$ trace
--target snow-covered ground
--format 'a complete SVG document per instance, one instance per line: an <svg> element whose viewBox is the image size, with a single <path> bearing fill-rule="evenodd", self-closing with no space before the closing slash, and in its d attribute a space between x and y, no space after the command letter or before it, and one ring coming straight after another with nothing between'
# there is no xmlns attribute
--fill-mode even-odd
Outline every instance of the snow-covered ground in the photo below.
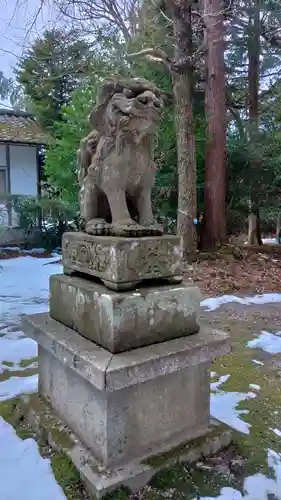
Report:
<svg viewBox="0 0 281 500"><path fill-rule="evenodd" d="M270 354L280 354L281 352L281 332L277 332L274 334L264 331L262 331L260 336L253 340L249 342L248 343L248 347L253 348L257 348L261 349Z"/></svg>
<svg viewBox="0 0 281 500"><path fill-rule="evenodd" d="M26 256L10 259L0 260L0 278L1 282L0 295L0 329L11 323L19 325L21 314L31 314L48 310L49 282L49 276L57 272L61 272L61 265L53 263L59 259L57 255L51 258L41 259L30 256Z"/></svg>
<svg viewBox="0 0 281 500"><path fill-rule="evenodd" d="M33 340L26 338L19 329L21 315L48 311L49 276L61 271L61 265L52 263L58 261L58 256L46 259L40 259L28 256L0 261L0 403L22 394L37 392L38 380L37 375L25 376L25 371L27 367L21 364L22 361L31 361L27 369L36 368L36 362L31 362L37 355L37 344ZM21 440L16 434L14 428L0 417L0 500L67 500L61 488L56 482L48 459L43 459L40 455L37 443L32 439ZM20 376L13 376L13 372L20 372Z"/></svg>
<svg viewBox="0 0 281 500"><path fill-rule="evenodd" d="M61 265L57 263L58 256L46 259L37 258L33 256L25 256L0 261L0 403L23 393L31 393L37 390L37 374L30 374L30 369L36 370L37 344L33 341L25 337L20 330L20 315L48 311L49 276L62 271ZM40 457L38 446L33 439L21 440L15 433L14 429L0 417L0 500L60 500L66 498L54 478L49 461ZM245 388L245 392L231 392L223 389L230 376L226 374L219 377L212 372L211 397L211 411L212 415L244 434L251 434L251 425L242 418L247 412L243 407L243 402L255 398L258 404L260 387L255 381ZM244 496L238 491L232 488L223 488L217 500L268 500L268 494L275 495L274 499L281 500L281 455L268 448L268 464L274 474L271 478L259 473L244 480ZM274 302L281 302L281 294L266 294L253 297L225 296L203 300L201 306L212 311L227 303L235 302L246 306L253 304L266 304ZM260 336L250 341L245 348L260 348L271 354L281 353L281 333L261 332ZM280 425L275 421L270 430L276 439L281 439ZM263 362L253 359L252 363L262 368Z"/></svg>
<svg viewBox="0 0 281 500"><path fill-rule="evenodd" d="M219 496L215 497L201 497L195 500L268 500L271 498L275 500L281 500L281 454L268 448L267 453L268 466L272 471L273 477L269 478L262 472L246 478L243 485L243 494L239 491L233 488L228 487L222 488ZM248 413L248 410L243 410L236 407L242 402L256 397L260 389L259 384L250 384L248 393L222 391L221 386L230 379L228 374L220 377L218 381L211 383L211 414L214 417L240 432L246 434L251 433L251 425L243 420L242 416ZM281 430L271 428L270 430L281 439ZM213 373L213 379L217 375Z"/></svg>
<svg viewBox="0 0 281 500"><path fill-rule="evenodd" d="M40 455L37 444L33 439L22 440L17 436L15 431L12 426L7 423L0 417L0 496L1 500L67 500L61 488L55 481L49 460L43 459Z"/></svg>
<svg viewBox="0 0 281 500"><path fill-rule="evenodd" d="M246 297L240 297L233 295L225 295L213 298L207 298L201 302L201 306L207 310L212 311L216 310L221 306L225 304L234 303L238 303L242 305L261 305L273 303L281 303L281 293L266 293L264 294Z"/></svg>
<svg viewBox="0 0 281 500"><path fill-rule="evenodd" d="M22 371L24 376L24 368L20 363L37 357L37 343L26 337L19 329L22 315L48 311L49 285L49 276L62 271L61 265L56 263L60 257L56 255L47 259L41 259L30 256L19 257L0 261L0 281L1 285L0 294L0 376L4 371L17 372ZM12 398L22 393L28 393L36 391L38 382L37 375L27 377L21 376L13 377L11 372L11 377L0 382L0 401Z"/></svg>
<svg viewBox="0 0 281 500"><path fill-rule="evenodd" d="M250 398L255 398L256 394L253 386L258 387L254 384L251 384L250 389L247 393L233 392L228 392L221 390L221 386L229 379L229 375L220 376L219 381L211 383L211 415L218 420L243 433L249 434L251 425L240 418L241 415L249 413L247 410L236 409L241 401L244 401Z"/></svg>
<svg viewBox="0 0 281 500"><path fill-rule="evenodd" d="M222 488L219 496L215 497L202 497L198 500L270 500L268 499L277 500L281 499L281 455L270 449L267 449L267 456L268 466L272 471L274 478L270 478L261 473L258 473L245 479L243 486L243 494L239 491L230 487Z"/></svg>
<svg viewBox="0 0 281 500"><path fill-rule="evenodd" d="M276 238L262 238L262 242L265 244L277 244Z"/></svg>

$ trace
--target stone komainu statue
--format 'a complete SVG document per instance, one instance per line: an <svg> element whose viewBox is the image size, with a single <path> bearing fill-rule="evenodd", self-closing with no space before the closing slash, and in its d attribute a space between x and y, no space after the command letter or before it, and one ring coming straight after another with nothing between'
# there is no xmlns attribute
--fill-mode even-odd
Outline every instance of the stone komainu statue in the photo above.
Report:
<svg viewBox="0 0 281 500"><path fill-rule="evenodd" d="M93 130L86 138L82 140L77 155L79 168L80 200L81 215L85 231L92 234L104 234L120 236L141 236L162 234L162 230L154 221L151 202L151 192L155 176L156 166L153 160L153 153L156 128L161 116L163 94L154 85L143 79L130 79L124 80L109 81L104 84L95 107L90 115L90 123Z"/></svg>

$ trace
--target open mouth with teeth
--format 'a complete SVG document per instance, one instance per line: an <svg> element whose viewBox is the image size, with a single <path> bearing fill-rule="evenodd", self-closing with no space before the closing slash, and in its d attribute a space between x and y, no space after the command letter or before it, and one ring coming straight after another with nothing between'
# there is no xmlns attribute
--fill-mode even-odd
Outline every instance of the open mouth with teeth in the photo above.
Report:
<svg viewBox="0 0 281 500"><path fill-rule="evenodd" d="M160 115L161 109L161 103L160 101L153 92L147 90L137 94L132 92L128 89L124 89L123 93L117 94L113 97L112 108L114 110L119 114L132 117L137 116L141 118L145 118L148 113L151 114L151 112L156 116Z"/></svg>

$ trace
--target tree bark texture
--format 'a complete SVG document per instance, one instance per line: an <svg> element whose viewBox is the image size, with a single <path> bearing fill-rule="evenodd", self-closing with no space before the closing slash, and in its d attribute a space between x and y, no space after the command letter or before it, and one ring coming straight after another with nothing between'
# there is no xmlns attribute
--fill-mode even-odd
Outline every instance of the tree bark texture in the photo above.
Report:
<svg viewBox="0 0 281 500"><path fill-rule="evenodd" d="M281 214L278 214L276 222L276 242L279 243L280 243L281 231Z"/></svg>
<svg viewBox="0 0 281 500"><path fill-rule="evenodd" d="M205 41L206 47L206 79L205 108L207 124L207 131L205 155L205 176L204 199L204 216L202 240L202 244L204 248L212 248L220 244L225 240L226 234L226 121L225 67L224 66L224 29L223 4L221 0L204 0Z"/></svg>
<svg viewBox="0 0 281 500"><path fill-rule="evenodd" d="M193 118L193 67L184 65L184 68L179 72L172 72L177 138L178 189L177 234L182 237L183 253L184 259L188 259L195 255L197 247L197 236L196 227L194 223L197 215L197 197L196 174L196 148ZM192 36L191 13L191 4L190 0L171 0L166 2L169 8L173 22L174 48L174 58L176 63L180 63L188 57L192 55Z"/></svg>
<svg viewBox="0 0 281 500"><path fill-rule="evenodd" d="M258 141L259 125L259 90L260 68L261 38L260 5L260 0L249 0L249 14L248 37L248 99L249 121L249 140L253 145ZM262 244L258 200L256 194L252 195L252 206L254 209L252 213L257 215L257 240L259 245ZM251 164L253 179L257 172L257 163L254 159Z"/></svg>
<svg viewBox="0 0 281 500"><path fill-rule="evenodd" d="M254 246L258 245L257 232L257 216L253 214L250 214L248 217L248 244L249 246L254 245Z"/></svg>

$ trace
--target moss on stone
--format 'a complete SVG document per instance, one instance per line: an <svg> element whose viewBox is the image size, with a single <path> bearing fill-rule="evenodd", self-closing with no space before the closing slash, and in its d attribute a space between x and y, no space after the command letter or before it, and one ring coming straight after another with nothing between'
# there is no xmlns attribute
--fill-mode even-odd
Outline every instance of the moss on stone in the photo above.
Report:
<svg viewBox="0 0 281 500"><path fill-rule="evenodd" d="M18 428L17 430L17 434L20 438L24 440L27 439L31 438L35 438L34 432L30 429L28 428Z"/></svg>
<svg viewBox="0 0 281 500"><path fill-rule="evenodd" d="M170 450L161 454L155 455L142 462L155 468L161 468L168 464L174 461L180 461L181 457L185 457L193 450L200 450L205 443L220 435L229 429L223 424L221 424L213 427L208 434L200 436L181 445L173 448Z"/></svg>
<svg viewBox="0 0 281 500"><path fill-rule="evenodd" d="M45 435L50 434L51 439L58 449L65 451L72 448L74 444L73 439L71 439L70 432L66 427L58 423L56 419L51 413L48 409L48 407L38 395L34 394L35 395L30 396L27 402L21 402L22 414L28 415L30 411L34 411L39 422L39 426L43 431Z"/></svg>
<svg viewBox="0 0 281 500"><path fill-rule="evenodd" d="M120 488L117 490L113 491L113 492L108 494L103 497L103 500L127 500L131 497L130 492L127 488Z"/></svg>
<svg viewBox="0 0 281 500"><path fill-rule="evenodd" d="M2 361L1 365L2 364L4 366L9 367L13 367L14 365L15 364L9 361Z"/></svg>
<svg viewBox="0 0 281 500"><path fill-rule="evenodd" d="M0 402L0 416L6 421L12 425L14 425L15 421L16 410L19 402L19 398L15 398L2 402Z"/></svg>
<svg viewBox="0 0 281 500"><path fill-rule="evenodd" d="M23 371L21 370L13 370L12 375L14 377L26 377L31 376L37 374L38 370L33 368L32 369L28 369ZM11 371L7 370L4 370L0 375L0 382L2 382L8 380L11 376Z"/></svg>
<svg viewBox="0 0 281 500"><path fill-rule="evenodd" d="M74 443L70 436L69 432L64 429L59 429L54 426L52 426L51 425L49 429L52 437L52 440L62 448L65 449L70 449L72 448ZM46 430L48 430L48 427L46 427Z"/></svg>
<svg viewBox="0 0 281 500"><path fill-rule="evenodd" d="M65 454L61 453L55 453L51 458L51 466L56 480L61 486L66 496L67 500L85 500L85 489L79 474L76 468L70 459Z"/></svg>
<svg viewBox="0 0 281 500"><path fill-rule="evenodd" d="M34 357L29 359L25 359L20 362L20 367L25 368L26 368L35 363L38 363L38 358L39 360L38 356L36 357Z"/></svg>

